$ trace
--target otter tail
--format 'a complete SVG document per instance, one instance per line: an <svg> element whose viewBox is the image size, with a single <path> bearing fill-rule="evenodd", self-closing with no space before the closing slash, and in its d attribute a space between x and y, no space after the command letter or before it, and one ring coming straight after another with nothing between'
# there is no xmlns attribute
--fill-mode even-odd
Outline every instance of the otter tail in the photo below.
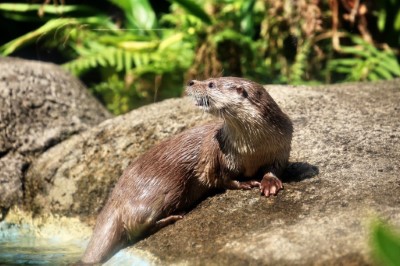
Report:
<svg viewBox="0 0 400 266"><path fill-rule="evenodd" d="M122 248L125 243L124 239L124 228L118 212L116 211L110 213L109 211L102 211L97 220L92 236L84 254L81 260L82 263L87 264L93 264L103 262L107 260L115 253Z"/></svg>

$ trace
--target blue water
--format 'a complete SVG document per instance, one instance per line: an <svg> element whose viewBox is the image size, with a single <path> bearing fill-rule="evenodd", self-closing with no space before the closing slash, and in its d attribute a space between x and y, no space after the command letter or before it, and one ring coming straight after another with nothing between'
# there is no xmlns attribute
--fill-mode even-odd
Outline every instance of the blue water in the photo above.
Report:
<svg viewBox="0 0 400 266"><path fill-rule="evenodd" d="M67 241L58 235L45 236L38 236L28 224L24 225L17 225L4 222L0 222L0 266L7 265L36 265L40 266L47 265L68 265L78 262L82 255L88 240L75 239L70 235L71 240ZM110 259L104 266L112 266L116 265L121 266L149 266L153 264L146 258L141 255L134 254L126 250L121 250Z"/></svg>
<svg viewBox="0 0 400 266"><path fill-rule="evenodd" d="M28 227L24 228L14 225L1 222L0 225L0 265L67 265L78 261L84 250L84 243L80 243L79 241L72 241L64 242L57 239L57 236L51 236L51 238L39 237L30 232Z"/></svg>

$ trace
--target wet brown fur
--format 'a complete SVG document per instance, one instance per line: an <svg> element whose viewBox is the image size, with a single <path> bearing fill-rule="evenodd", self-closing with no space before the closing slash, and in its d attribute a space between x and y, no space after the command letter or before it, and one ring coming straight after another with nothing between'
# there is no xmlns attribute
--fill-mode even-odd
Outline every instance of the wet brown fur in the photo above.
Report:
<svg viewBox="0 0 400 266"><path fill-rule="evenodd" d="M259 186L265 195L274 194L281 188L273 179L280 176L289 158L292 129L291 122L261 85L244 79L229 77L197 81L191 81L186 90L204 110L222 118L223 120L190 129L155 146L132 163L121 176L101 213L99 214L92 238L82 259L82 263L96 263L105 261L128 241L135 241L140 237L180 218L179 214L186 211L216 188L243 189ZM251 177L261 171L265 176L265 180L245 183L234 180L241 177Z"/></svg>

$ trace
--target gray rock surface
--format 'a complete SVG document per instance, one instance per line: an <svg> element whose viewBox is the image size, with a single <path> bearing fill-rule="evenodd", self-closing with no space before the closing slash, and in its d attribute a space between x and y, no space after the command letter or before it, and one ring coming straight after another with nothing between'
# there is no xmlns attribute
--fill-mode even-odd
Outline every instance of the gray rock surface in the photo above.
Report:
<svg viewBox="0 0 400 266"><path fill-rule="evenodd" d="M87 91L85 87L75 78L71 76L59 67L53 64L25 60L13 58L0 58L0 185L0 208L5 209L18 202L23 198L25 191L25 172L34 158L49 148L69 137L103 121L112 116Z"/></svg>
<svg viewBox="0 0 400 266"><path fill-rule="evenodd" d="M351 265L372 264L369 247L370 222L378 216L400 227L400 80L388 82L335 85L320 87L299 87L273 86L269 88L272 95L284 108L294 121L295 129L291 161L306 162L319 168L319 175L309 178L313 174L292 178L288 175L284 190L276 197L267 199L260 196L257 191L230 191L205 200L183 219L140 242L130 249L147 250L165 263L187 263L191 265Z"/></svg>
<svg viewBox="0 0 400 266"><path fill-rule="evenodd" d="M208 115L198 112L189 99L173 99L140 108L129 113L106 121L81 134L74 136L44 153L27 172L26 181L27 194L26 205L35 212L40 213L50 212L70 216L78 215L89 217L96 215L104 204L111 189L129 163L139 155L161 140L210 119Z"/></svg>
<svg viewBox="0 0 400 266"><path fill-rule="evenodd" d="M256 189L249 191L229 191L210 197L201 203L181 220L125 250L134 253L146 251L165 264L214 265L261 265L265 264L296 265L322 264L327 265L362 265L371 263L368 238L369 223L378 215L400 227L400 80L386 82L336 85L320 87L267 86L271 94L294 121L295 129L291 159L292 163L286 175L285 188L277 197L267 198L260 196ZM73 216L92 217L99 211L115 181L130 161L162 139L211 118L196 110L188 99L176 99L162 102L139 109L123 116L108 120L47 150L29 169L26 178L26 188L30 193L26 204L39 213L50 212Z"/></svg>

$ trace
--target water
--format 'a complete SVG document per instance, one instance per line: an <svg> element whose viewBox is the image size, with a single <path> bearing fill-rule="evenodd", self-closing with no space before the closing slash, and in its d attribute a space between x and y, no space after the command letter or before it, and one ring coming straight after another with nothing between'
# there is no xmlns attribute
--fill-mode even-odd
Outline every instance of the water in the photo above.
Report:
<svg viewBox="0 0 400 266"><path fill-rule="evenodd" d="M30 223L32 222L13 224L15 223L0 222L0 266L7 265L36 265L40 266L45 265L69 265L78 261L81 257L88 242L88 232L82 227L74 227L74 223L67 223L68 227L57 219L47 224L40 223L40 225ZM156 264L155 259L150 257L149 254L137 251L135 252L126 249L120 251L109 260L104 266L115 266L113 265L124 266L132 265L139 266L147 266Z"/></svg>
<svg viewBox="0 0 400 266"><path fill-rule="evenodd" d="M67 265L78 261L84 250L86 244L84 241L72 240L65 241L56 235L48 236L38 236L32 231L28 225L23 226L10 224L3 221L4 222L0 222L0 265Z"/></svg>

